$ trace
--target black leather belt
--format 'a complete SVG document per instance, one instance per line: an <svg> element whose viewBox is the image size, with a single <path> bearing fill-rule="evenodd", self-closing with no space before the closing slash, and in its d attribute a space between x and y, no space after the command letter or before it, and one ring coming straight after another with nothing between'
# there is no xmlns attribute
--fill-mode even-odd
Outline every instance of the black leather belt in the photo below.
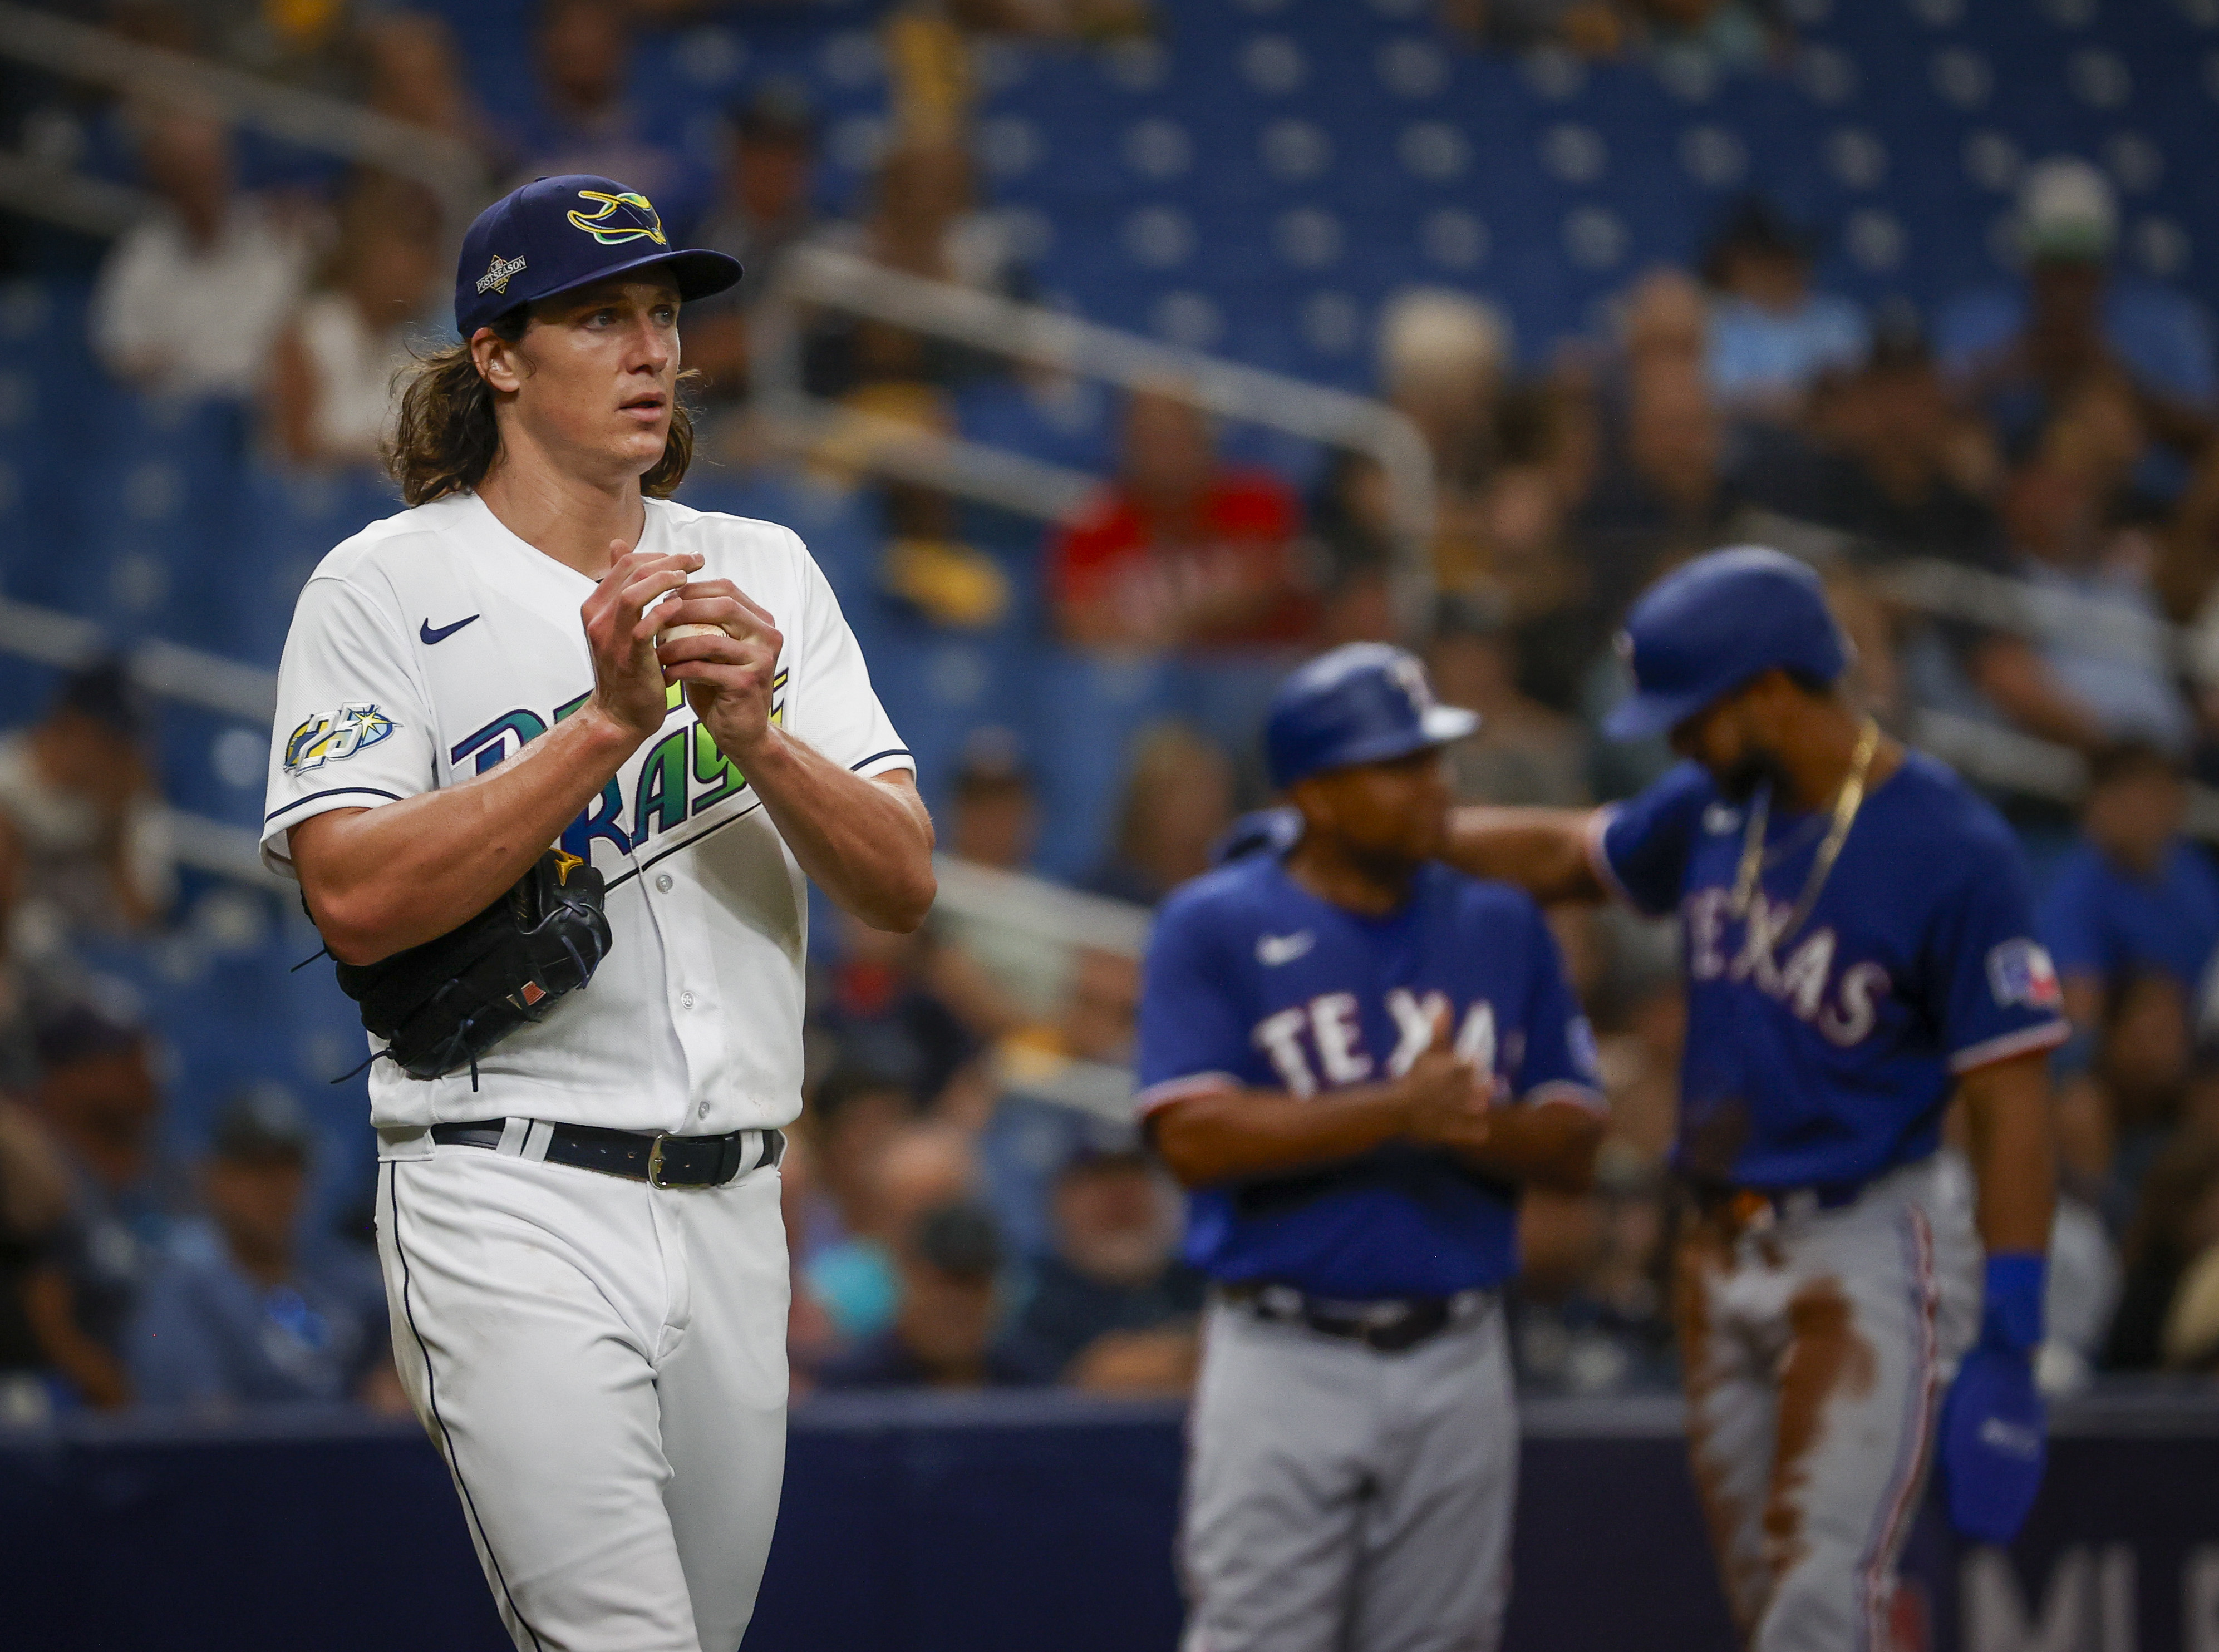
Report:
<svg viewBox="0 0 2219 1652"><path fill-rule="evenodd" d="M485 1148L640 1181L662 1188L718 1187L752 1169L780 1164L786 1145L783 1132L776 1128L741 1130L718 1135L660 1133L525 1120L494 1119L433 1125L431 1133L435 1142Z"/></svg>
<svg viewBox="0 0 2219 1652"><path fill-rule="evenodd" d="M1494 1293L1478 1289L1445 1298L1394 1299L1367 1302L1335 1302L1316 1298L1289 1285L1251 1282L1225 1285L1220 1290L1221 1300L1262 1320L1300 1326L1323 1335L1360 1342L1379 1352L1399 1352L1414 1347L1454 1326L1474 1319L1493 1304Z"/></svg>

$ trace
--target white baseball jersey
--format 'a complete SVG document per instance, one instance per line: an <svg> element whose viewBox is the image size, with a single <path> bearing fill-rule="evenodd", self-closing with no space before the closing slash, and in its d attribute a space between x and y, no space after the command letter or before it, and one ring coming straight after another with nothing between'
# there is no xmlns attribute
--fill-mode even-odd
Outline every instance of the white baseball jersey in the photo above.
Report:
<svg viewBox="0 0 2219 1652"><path fill-rule="evenodd" d="M805 879L755 797L674 686L662 732L643 745L561 840L606 877L612 945L590 984L480 1059L476 1071L418 1082L386 1060L370 1066L371 1121L386 1133L388 1155L428 1124L509 1115L630 1129L705 1133L787 1124L799 1113L806 916ZM586 703L594 680L580 611L594 582L515 537L474 494L445 498L376 523L330 552L302 593L283 653L262 849L267 864L290 876L289 829L324 810L377 806L482 774ZM795 533L781 526L649 500L642 550L699 552L702 578L728 578L772 615L785 638L773 716L819 753L864 776L914 766L872 687L863 658L829 585Z"/></svg>

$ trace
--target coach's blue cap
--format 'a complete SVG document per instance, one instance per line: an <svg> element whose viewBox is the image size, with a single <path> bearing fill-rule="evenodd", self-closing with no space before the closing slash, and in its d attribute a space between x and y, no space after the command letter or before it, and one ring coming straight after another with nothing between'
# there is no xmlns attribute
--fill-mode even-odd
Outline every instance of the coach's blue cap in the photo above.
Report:
<svg viewBox="0 0 2219 1652"><path fill-rule="evenodd" d="M1480 726L1477 713L1436 705L1422 663L1408 651L1384 644L1363 643L1346 644L1312 660L1290 674L1275 691L1268 710L1265 735L1267 763L1272 782L1280 788L1325 770L1392 760L1466 736Z"/></svg>
<svg viewBox="0 0 2219 1652"><path fill-rule="evenodd" d="M738 261L716 251L672 249L656 210L644 195L609 178L590 174L541 177L513 191L480 214L462 241L454 297L457 332L465 341L513 308L594 282L653 266L667 267L685 301L704 297L732 287L742 276Z"/></svg>
<svg viewBox="0 0 2219 1652"><path fill-rule="evenodd" d="M1618 643L1632 671L1636 692L1608 713L1604 731L1615 739L1636 739L1666 732L1719 699L1775 667L1791 669L1830 683L1847 668L1849 649L1827 606L1820 581L1808 566L1773 549L1751 545L1722 550L1694 560L1653 585L1633 606Z"/></svg>

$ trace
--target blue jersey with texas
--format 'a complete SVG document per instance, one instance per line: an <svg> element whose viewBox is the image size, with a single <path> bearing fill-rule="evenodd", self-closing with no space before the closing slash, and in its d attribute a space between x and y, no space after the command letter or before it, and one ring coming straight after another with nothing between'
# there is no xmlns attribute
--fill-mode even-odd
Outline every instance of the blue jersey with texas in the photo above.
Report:
<svg viewBox="0 0 2219 1652"><path fill-rule="evenodd" d="M1437 1018L1447 1013L1457 1047L1500 1079L1507 1097L1598 1104L1592 1037L1571 994L1557 946L1537 907L1522 892L1428 864L1398 910L1375 919L1321 900L1295 884L1274 854L1256 854L1187 884L1166 902L1149 944L1139 1024L1139 1073L1144 1113L1195 1095L1231 1089L1276 1090L1302 1097L1399 1077L1432 1041ZM1446 1152L1397 1141L1360 1158L1307 1171L1199 1189L1190 1199L1188 1258L1219 1280L1284 1282L1321 1296L1352 1301L1440 1295L1499 1282L1515 1271L1514 1189L1480 1174Z"/></svg>
<svg viewBox="0 0 2219 1652"><path fill-rule="evenodd" d="M1933 1152L1955 1077L1990 1061L2060 1043L2067 1034L2055 972L2034 935L2028 874L2017 844L2002 819L1945 767L1915 752L1869 792L1806 921L1784 935L1831 822L1831 811L1772 814L1758 890L1744 917L1733 906L1748 819L1694 763L1676 767L1641 795L1598 816L1596 870L1643 911L1681 915L1688 1007L1676 1162L1698 1181L1759 1189L1849 1187Z"/></svg>

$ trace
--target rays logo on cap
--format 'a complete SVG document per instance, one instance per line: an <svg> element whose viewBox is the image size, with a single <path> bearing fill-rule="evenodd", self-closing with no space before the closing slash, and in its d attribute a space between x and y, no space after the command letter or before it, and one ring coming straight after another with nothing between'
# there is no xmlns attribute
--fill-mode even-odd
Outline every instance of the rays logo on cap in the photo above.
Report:
<svg viewBox="0 0 2219 1652"><path fill-rule="evenodd" d="M526 260L521 257L505 260L496 255L486 272L476 283L477 292L482 295L488 291L505 294L510 279L526 268Z"/></svg>
<svg viewBox="0 0 2219 1652"><path fill-rule="evenodd" d="M584 213L572 208L566 215L572 227L592 235L600 245L612 245L645 238L662 246L668 244L655 208L646 196L633 190L614 195L583 189L578 192L582 199L600 203L598 212ZM619 208L646 220L643 225L636 218L617 219Z"/></svg>

